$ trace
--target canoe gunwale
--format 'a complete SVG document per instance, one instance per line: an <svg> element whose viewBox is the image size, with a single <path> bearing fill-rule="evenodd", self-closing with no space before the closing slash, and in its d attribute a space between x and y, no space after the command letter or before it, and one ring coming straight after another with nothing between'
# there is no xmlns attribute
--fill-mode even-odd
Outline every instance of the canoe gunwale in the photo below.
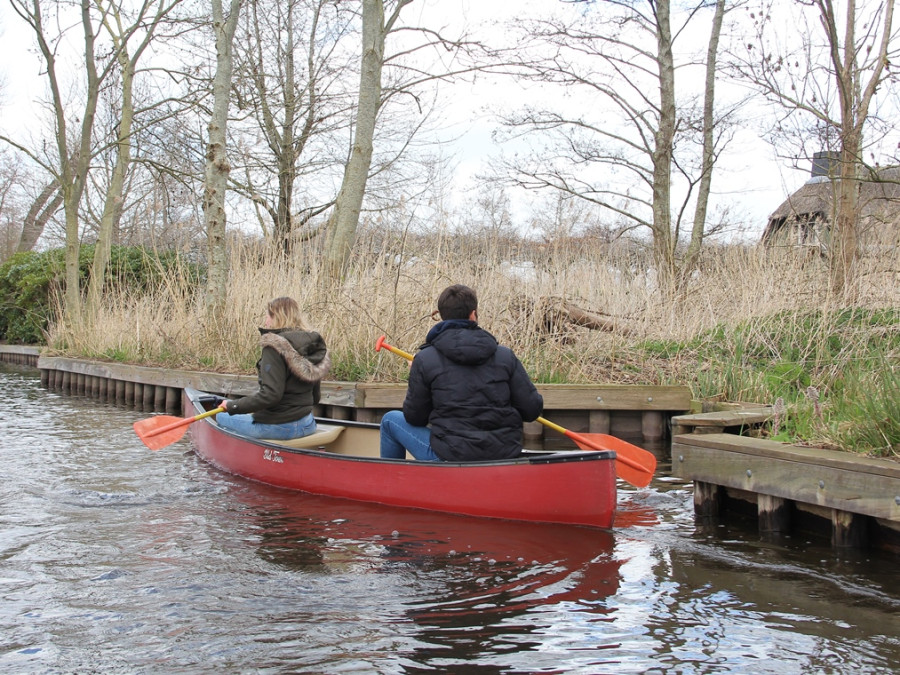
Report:
<svg viewBox="0 0 900 675"><path fill-rule="evenodd" d="M314 448L295 448L275 440L250 438L216 424L213 420L207 418L195 424L206 424L215 428L217 432L249 444L293 454L318 456L338 460L397 465L404 464L442 469L451 468L477 468L491 466L508 466L526 464L541 464L579 462L598 460L615 459L615 451L574 450L566 451L533 451L525 450L519 457L508 459L471 462L423 462L413 459L390 459L353 455L336 454L327 450L318 450ZM374 423L316 417L317 423L339 426L370 429L379 427ZM185 393L193 403L198 413L203 413L206 409L202 404L214 400L214 396L186 388Z"/></svg>

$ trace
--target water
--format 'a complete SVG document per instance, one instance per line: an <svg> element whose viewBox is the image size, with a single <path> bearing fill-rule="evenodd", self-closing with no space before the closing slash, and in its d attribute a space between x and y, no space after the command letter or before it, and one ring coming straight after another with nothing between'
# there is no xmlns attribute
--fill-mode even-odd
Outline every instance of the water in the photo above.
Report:
<svg viewBox="0 0 900 675"><path fill-rule="evenodd" d="M900 600L895 559L869 552L835 556L826 542L795 539L776 544L761 542L754 531L733 526L703 532L694 527L690 486L666 477L667 464L648 490L621 488L619 525L613 532L474 519L387 508L284 492L223 474L196 458L186 440L154 453L144 448L130 426L147 414L41 390L36 370L0 365L0 671L20 673L188 673L213 672L306 673L891 673L900 661Z"/></svg>

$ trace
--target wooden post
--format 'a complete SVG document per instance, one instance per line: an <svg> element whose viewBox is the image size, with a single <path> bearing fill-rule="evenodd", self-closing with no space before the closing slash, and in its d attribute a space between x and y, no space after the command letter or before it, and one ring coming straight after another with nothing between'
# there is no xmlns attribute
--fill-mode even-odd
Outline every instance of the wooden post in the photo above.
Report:
<svg viewBox="0 0 900 675"><path fill-rule="evenodd" d="M832 546L836 548L866 548L868 544L868 517L860 514L834 509L832 513Z"/></svg>
<svg viewBox="0 0 900 675"><path fill-rule="evenodd" d="M157 412L164 412L166 408L166 389L168 388L163 385L158 385L154 387L153 410Z"/></svg>
<svg viewBox="0 0 900 675"><path fill-rule="evenodd" d="M125 381L121 380L115 380L115 402L120 405L124 405L126 400L125 393Z"/></svg>
<svg viewBox="0 0 900 675"><path fill-rule="evenodd" d="M342 406L330 405L325 408L327 409L329 418L337 420L350 420L350 410Z"/></svg>
<svg viewBox="0 0 900 675"><path fill-rule="evenodd" d="M374 423L378 421L378 417L375 410L360 408L356 408L355 411L356 416L355 420L361 422Z"/></svg>
<svg viewBox="0 0 900 675"><path fill-rule="evenodd" d="M791 525L791 502L785 499L763 494L757 494L758 521L760 534L780 534L789 532Z"/></svg>
<svg viewBox="0 0 900 675"><path fill-rule="evenodd" d="M166 387L165 406L166 411L172 414L179 414L181 411L181 390L174 387Z"/></svg>
<svg viewBox="0 0 900 675"><path fill-rule="evenodd" d="M591 410L589 413L589 433L593 433L610 434L610 412L607 410Z"/></svg>
<svg viewBox="0 0 900 675"><path fill-rule="evenodd" d="M530 449L540 450L544 448L544 425L539 422L525 422L523 425L523 446Z"/></svg>
<svg viewBox="0 0 900 675"><path fill-rule="evenodd" d="M155 386L150 384L143 384L143 393L142 410L149 412L154 411Z"/></svg>
<svg viewBox="0 0 900 675"><path fill-rule="evenodd" d="M721 486L715 484L702 482L694 482L694 502L695 518L706 520L717 520L720 514L722 503L722 495L723 491Z"/></svg>
<svg viewBox="0 0 900 675"><path fill-rule="evenodd" d="M665 432L665 420L662 411L643 411L641 418L643 439L647 441L655 441L663 439Z"/></svg>

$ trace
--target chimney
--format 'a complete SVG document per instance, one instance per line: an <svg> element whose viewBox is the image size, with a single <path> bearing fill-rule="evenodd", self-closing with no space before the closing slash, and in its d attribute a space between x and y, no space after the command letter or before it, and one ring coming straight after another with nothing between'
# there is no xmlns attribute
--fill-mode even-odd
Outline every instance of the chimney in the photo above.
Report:
<svg viewBox="0 0 900 675"><path fill-rule="evenodd" d="M838 171L838 164L840 156L838 152L824 151L814 153L812 162L811 177L816 177L823 176L831 178L835 177Z"/></svg>

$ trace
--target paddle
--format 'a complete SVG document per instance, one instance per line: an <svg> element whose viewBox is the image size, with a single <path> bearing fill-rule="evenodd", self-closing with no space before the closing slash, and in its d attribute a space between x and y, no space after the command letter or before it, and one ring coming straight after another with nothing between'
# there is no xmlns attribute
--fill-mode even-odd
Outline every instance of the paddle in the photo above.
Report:
<svg viewBox="0 0 900 675"><path fill-rule="evenodd" d="M410 361L414 359L413 355L400 349L386 343L384 334L377 339L375 346L375 351L377 352L384 348Z"/></svg>
<svg viewBox="0 0 900 675"><path fill-rule="evenodd" d="M604 450L612 450L616 452L616 472L618 477L637 487L645 487L650 483L656 468L656 457L651 453L637 446L611 435L596 433L580 434L564 428L542 417L538 417L537 421L554 430L562 433L576 442L581 449Z"/></svg>
<svg viewBox="0 0 900 675"><path fill-rule="evenodd" d="M542 417L538 417L537 421L571 438L581 449L602 450L611 450L616 452L616 471L618 477L637 487L645 487L650 483L656 468L657 461L655 456L644 449L611 435L598 433L580 434L564 428ZM375 348L376 352L385 349L411 361L414 357L409 353L392 346L385 342L385 336L380 336L376 342Z"/></svg>
<svg viewBox="0 0 900 675"><path fill-rule="evenodd" d="M141 441L152 450L158 450L180 440L184 436L187 425L202 419L226 411L221 406L197 415L191 418L179 418L174 416L160 415L138 421L133 424L134 429Z"/></svg>

